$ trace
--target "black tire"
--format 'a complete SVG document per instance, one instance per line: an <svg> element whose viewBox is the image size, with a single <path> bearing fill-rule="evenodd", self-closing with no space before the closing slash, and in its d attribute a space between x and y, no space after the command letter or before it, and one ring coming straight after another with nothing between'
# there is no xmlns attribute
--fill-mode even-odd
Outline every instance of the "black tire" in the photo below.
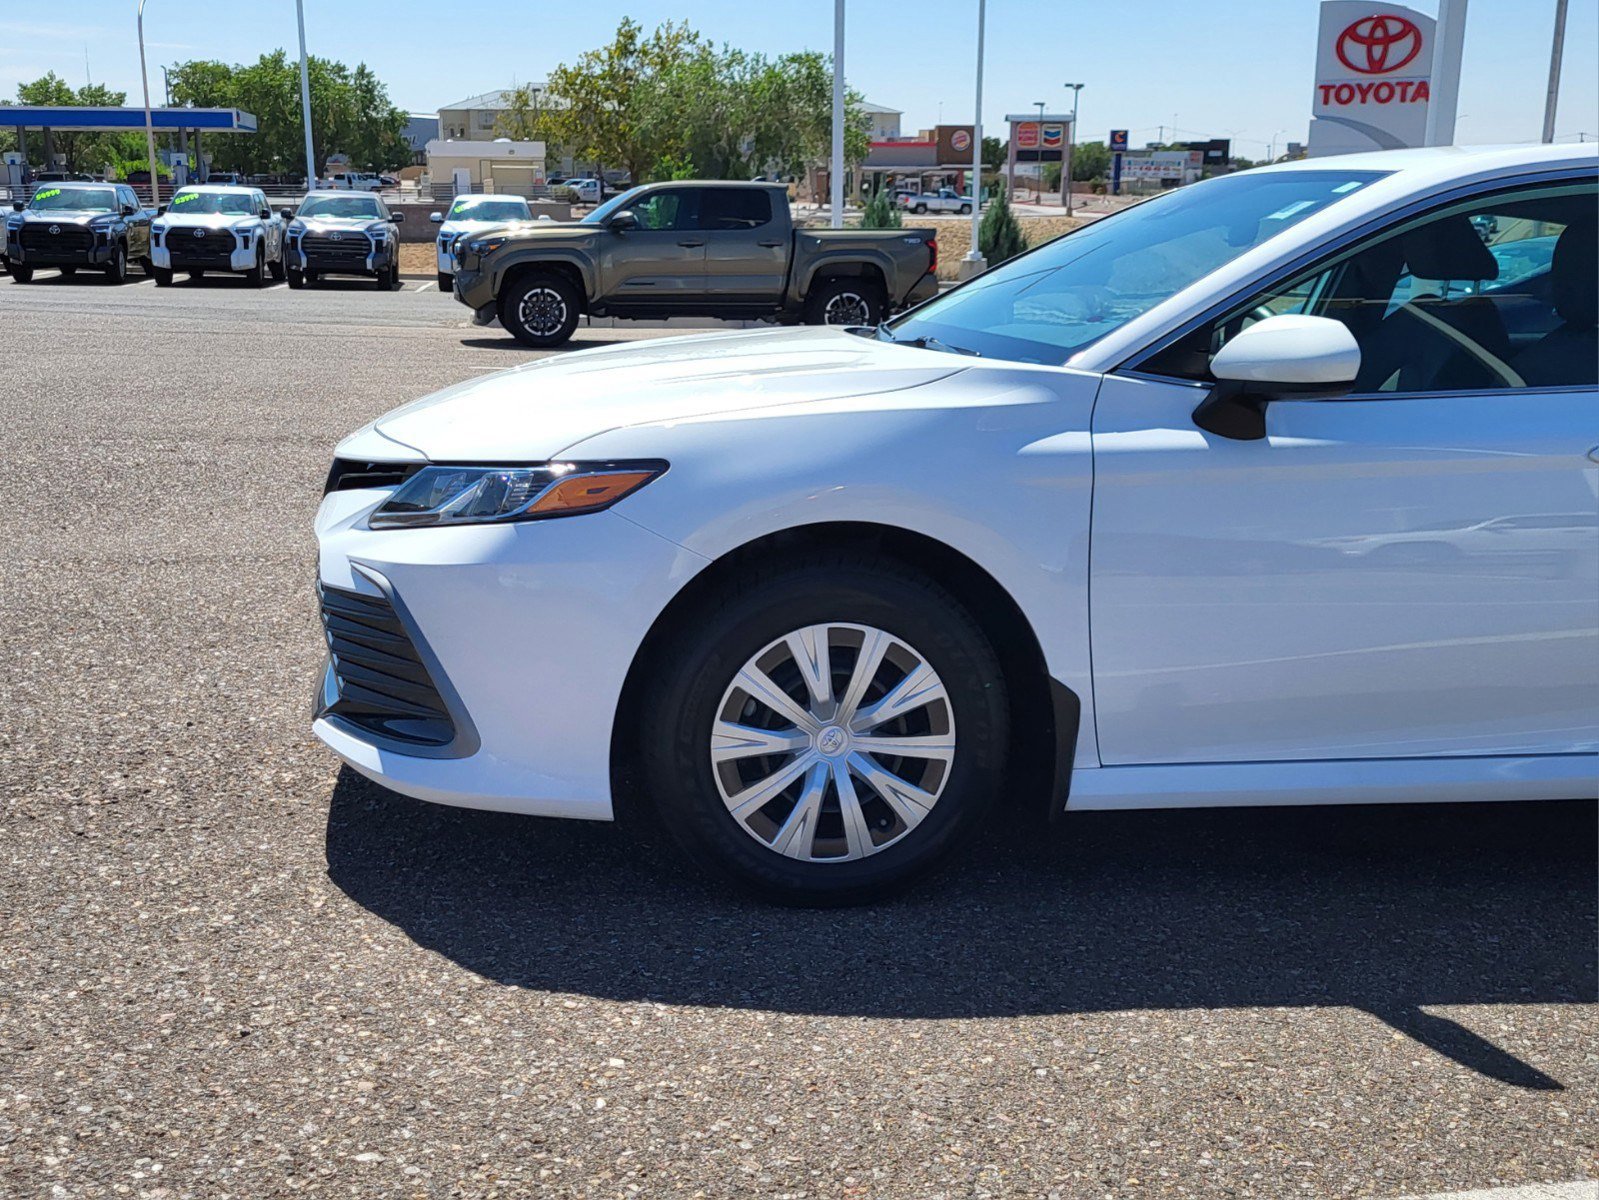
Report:
<svg viewBox="0 0 1599 1200"><path fill-rule="evenodd" d="M959 210L961 215L970 215L972 208L970 204L962 204Z"/></svg>
<svg viewBox="0 0 1599 1200"><path fill-rule="evenodd" d="M858 276L826 278L815 282L806 300L804 310L805 323L813 325L875 326L883 320L886 306L881 289L874 281Z"/></svg>
<svg viewBox="0 0 1599 1200"><path fill-rule="evenodd" d="M147 278L154 278L155 270L153 260L147 256L140 259L140 266L142 274Z"/></svg>
<svg viewBox="0 0 1599 1200"><path fill-rule="evenodd" d="M926 204L917 204L914 208L914 213L918 215L923 215L927 213L928 209Z"/></svg>
<svg viewBox="0 0 1599 1200"><path fill-rule="evenodd" d="M305 286L305 280L303 272L297 270L289 269L287 273L287 279L288 287L292 290L299 290Z"/></svg>
<svg viewBox="0 0 1599 1200"><path fill-rule="evenodd" d="M264 248L258 248L257 253L252 267L244 275L249 286L258 288L264 286L266 279Z"/></svg>
<svg viewBox="0 0 1599 1200"><path fill-rule="evenodd" d="M782 903L824 906L864 903L897 891L932 870L968 841L1002 788L1009 726L1009 705L996 652L973 616L933 579L896 564L819 551L753 574L747 582L724 590L673 634L652 663L638 709L640 783L669 834L694 858L765 898ZM762 842L727 811L709 753L711 730L729 683L751 657L792 631L820 622L861 624L883 630L913 647L944 681L959 741L941 794L920 823L877 851L849 861L809 861L786 857ZM839 655L833 662L846 679L851 665Z"/></svg>
<svg viewBox="0 0 1599 1200"><path fill-rule="evenodd" d="M63 266L59 269L63 278L74 278L77 272L77 266Z"/></svg>
<svg viewBox="0 0 1599 1200"><path fill-rule="evenodd" d="M15 263L10 263L9 272L13 279L20 284L30 283L34 276L34 270L32 266Z"/></svg>
<svg viewBox="0 0 1599 1200"><path fill-rule="evenodd" d="M128 275L128 261L125 247L119 244L113 247L113 254L105 269L107 281L113 285L120 285L126 282Z"/></svg>
<svg viewBox="0 0 1599 1200"><path fill-rule="evenodd" d="M437 275L437 287L440 292L448 294L453 292L453 275L448 273L440 272Z"/></svg>
<svg viewBox="0 0 1599 1200"><path fill-rule="evenodd" d="M157 287L169 287L174 281L174 271L170 268L152 267L151 272Z"/></svg>
<svg viewBox="0 0 1599 1200"><path fill-rule="evenodd" d="M397 291L401 289L403 284L398 263L396 262L391 264L387 271L380 278L380 286L392 291Z"/></svg>
<svg viewBox="0 0 1599 1200"><path fill-rule="evenodd" d="M546 348L560 345L569 340L575 331L580 317L582 299L576 287L565 276L543 271L521 273L505 284L498 299L498 310L502 326L520 342L531 347Z"/></svg>
<svg viewBox="0 0 1599 1200"><path fill-rule="evenodd" d="M268 264L271 276L274 281L283 281L287 275L286 266L281 256Z"/></svg>

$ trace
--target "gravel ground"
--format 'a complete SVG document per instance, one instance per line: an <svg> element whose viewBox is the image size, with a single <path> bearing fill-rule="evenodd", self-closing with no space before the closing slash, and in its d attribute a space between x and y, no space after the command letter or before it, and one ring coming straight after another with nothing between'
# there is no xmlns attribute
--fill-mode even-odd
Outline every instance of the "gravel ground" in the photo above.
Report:
<svg viewBox="0 0 1599 1200"><path fill-rule="evenodd" d="M1054 827L1008 819L956 871L881 909L812 913L763 909L678 872L667 854L628 829L457 811L401 799L343 772L308 734L310 693L321 650L314 616L311 519L335 438L404 399L531 356L433 292L247 290L226 279L166 288L0 281L4 471L0 760L0 1194L10 1197L347 1195L832 1197L1377 1196L1589 1178L1596 1172L1595 823L1591 804L1075 816ZM660 330L584 331L579 346Z"/></svg>

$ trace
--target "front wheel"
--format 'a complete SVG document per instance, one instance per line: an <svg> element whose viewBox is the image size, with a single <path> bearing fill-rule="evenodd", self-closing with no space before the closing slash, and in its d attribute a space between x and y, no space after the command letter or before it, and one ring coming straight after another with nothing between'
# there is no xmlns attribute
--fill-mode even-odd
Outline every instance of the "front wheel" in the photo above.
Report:
<svg viewBox="0 0 1599 1200"><path fill-rule="evenodd" d="M548 348L564 344L575 332L580 314L581 299L575 286L563 276L544 273L532 273L519 276L508 282L501 292L498 307L501 323L520 343L537 348Z"/></svg>
<svg viewBox="0 0 1599 1200"><path fill-rule="evenodd" d="M399 267L397 261L390 265L388 269L380 278L380 286L392 291L399 291L402 287L402 281Z"/></svg>
<svg viewBox="0 0 1599 1200"><path fill-rule="evenodd" d="M305 277L303 272L298 270L290 269L287 273L287 279L288 287L292 290L297 290L302 289L305 285Z"/></svg>
<svg viewBox="0 0 1599 1200"><path fill-rule="evenodd" d="M928 211L928 207L924 204L917 204L914 209L914 213L918 215L925 215Z"/></svg>
<svg viewBox="0 0 1599 1200"><path fill-rule="evenodd" d="M20 284L30 283L34 276L34 267L20 264L14 262L9 265L9 273L16 282Z"/></svg>
<svg viewBox="0 0 1599 1200"><path fill-rule="evenodd" d="M961 215L968 215L971 213L972 209L971 205L967 204L960 205L959 211Z"/></svg>
<svg viewBox="0 0 1599 1200"><path fill-rule="evenodd" d="M889 894L924 874L968 840L1001 788L1010 717L1001 670L989 640L971 613L934 581L918 573L865 559L814 552L724 591L676 633L653 666L637 715L642 782L668 832L687 852L769 899L787 903L830 905L862 902Z"/></svg>
<svg viewBox="0 0 1599 1200"><path fill-rule="evenodd" d="M168 287L173 283L174 273L171 268L152 267L151 272L157 287Z"/></svg>
<svg viewBox="0 0 1599 1200"><path fill-rule="evenodd" d="M119 244L113 248L112 256L105 269L106 276L109 283L116 285L124 284L128 277L128 261L125 248Z"/></svg>
<svg viewBox="0 0 1599 1200"><path fill-rule="evenodd" d="M885 305L881 291L872 283L860 277L841 277L822 280L815 284L805 304L805 319L807 324L846 326L875 326L883 320Z"/></svg>
<svg viewBox="0 0 1599 1200"><path fill-rule="evenodd" d="M251 287L260 287L265 284L266 276L264 250L258 249L255 259L251 267L245 274L247 282Z"/></svg>
<svg viewBox="0 0 1599 1200"><path fill-rule="evenodd" d="M449 293L453 291L453 275L445 272L437 272L437 286L439 291L443 293Z"/></svg>
<svg viewBox="0 0 1599 1200"><path fill-rule="evenodd" d="M286 265L281 256L269 263L269 268L272 280L280 282L286 278Z"/></svg>

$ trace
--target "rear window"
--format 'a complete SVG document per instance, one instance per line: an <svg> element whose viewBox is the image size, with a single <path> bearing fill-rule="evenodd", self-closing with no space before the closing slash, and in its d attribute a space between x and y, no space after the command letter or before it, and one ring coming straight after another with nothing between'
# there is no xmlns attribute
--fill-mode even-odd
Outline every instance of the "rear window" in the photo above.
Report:
<svg viewBox="0 0 1599 1200"><path fill-rule="evenodd" d="M705 230L744 230L756 228L772 220L772 207L770 195L764 189L744 188L711 188L703 193L701 202L700 227Z"/></svg>

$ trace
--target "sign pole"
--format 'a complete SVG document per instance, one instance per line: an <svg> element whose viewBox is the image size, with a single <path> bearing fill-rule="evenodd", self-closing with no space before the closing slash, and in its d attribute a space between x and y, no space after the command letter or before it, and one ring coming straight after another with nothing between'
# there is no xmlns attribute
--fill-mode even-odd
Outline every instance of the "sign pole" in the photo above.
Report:
<svg viewBox="0 0 1599 1200"><path fill-rule="evenodd" d="M1543 143L1552 143L1555 135L1555 124L1558 99L1567 11L1567 0L1556 0L1555 19L1550 61L1548 84L1541 139Z"/></svg>
<svg viewBox="0 0 1599 1200"><path fill-rule="evenodd" d="M1454 142L1458 97L1460 66L1468 4L1468 0L1439 0L1431 68L1431 76L1424 146L1450 145Z"/></svg>
<svg viewBox="0 0 1599 1200"><path fill-rule="evenodd" d="M982 160L982 107L984 40L986 9L986 0L978 0L978 20L976 74L973 134L973 166L974 180L969 251L962 261L960 272L963 278L969 278L981 273L987 266L980 249L981 176Z"/></svg>
<svg viewBox="0 0 1599 1200"><path fill-rule="evenodd" d="M300 51L300 73L307 173L307 193L314 191L316 184L316 177L308 71L308 64L303 7L303 0L296 0Z"/></svg>
<svg viewBox="0 0 1599 1200"><path fill-rule="evenodd" d="M835 229L843 228L844 203L845 79L844 75L845 29L845 0L835 0L834 53L833 57L832 140L830 174L830 226Z"/></svg>
<svg viewBox="0 0 1599 1200"><path fill-rule="evenodd" d="M159 208L159 181L153 133L153 121L149 93L142 19L145 0L139 0L137 11L137 26L143 87L143 91L148 160L151 192L151 208Z"/></svg>

